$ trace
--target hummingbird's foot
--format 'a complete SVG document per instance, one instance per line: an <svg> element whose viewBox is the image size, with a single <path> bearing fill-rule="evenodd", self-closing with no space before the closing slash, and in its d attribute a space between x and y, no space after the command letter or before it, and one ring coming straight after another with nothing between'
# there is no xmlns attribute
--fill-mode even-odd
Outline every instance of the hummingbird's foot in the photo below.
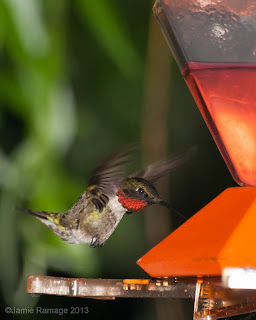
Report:
<svg viewBox="0 0 256 320"><path fill-rule="evenodd" d="M92 248L94 248L100 245L99 244L98 236L93 236L91 241L90 246Z"/></svg>
<svg viewBox="0 0 256 320"><path fill-rule="evenodd" d="M126 212L126 214L130 215L131 214L134 212L128 212L130 211Z"/></svg>

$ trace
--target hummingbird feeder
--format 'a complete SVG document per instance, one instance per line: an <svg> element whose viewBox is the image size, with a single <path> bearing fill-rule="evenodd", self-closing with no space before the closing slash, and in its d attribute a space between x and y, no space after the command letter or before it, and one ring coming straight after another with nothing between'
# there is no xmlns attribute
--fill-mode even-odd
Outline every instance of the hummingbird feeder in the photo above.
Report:
<svg viewBox="0 0 256 320"><path fill-rule="evenodd" d="M29 277L27 291L31 293L54 294L61 295L110 299L117 297L190 298L194 299L194 319L217 319L256 311L256 257L255 253L256 235L255 231L256 219L256 39L256 0L156 0L153 10L184 78L231 174L240 187L230 188L226 190L136 262L153 278L147 279L77 279L34 276Z"/></svg>

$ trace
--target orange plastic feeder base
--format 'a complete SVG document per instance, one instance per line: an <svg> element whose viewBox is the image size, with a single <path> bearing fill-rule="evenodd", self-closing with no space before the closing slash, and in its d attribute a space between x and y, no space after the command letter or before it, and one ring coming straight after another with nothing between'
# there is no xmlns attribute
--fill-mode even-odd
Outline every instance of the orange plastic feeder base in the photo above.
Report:
<svg viewBox="0 0 256 320"><path fill-rule="evenodd" d="M217 275L221 275L223 268L228 267L241 267L256 268L256 187L238 187L227 189L171 234L136 262L142 268L152 277L200 276Z"/></svg>

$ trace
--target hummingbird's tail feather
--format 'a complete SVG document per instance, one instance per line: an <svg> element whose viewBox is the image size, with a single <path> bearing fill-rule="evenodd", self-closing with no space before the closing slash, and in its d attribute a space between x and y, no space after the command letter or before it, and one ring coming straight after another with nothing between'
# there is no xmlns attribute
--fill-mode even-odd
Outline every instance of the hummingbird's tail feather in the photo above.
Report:
<svg viewBox="0 0 256 320"><path fill-rule="evenodd" d="M23 208L18 208L19 211L22 211L29 214L41 219L49 219L47 218L51 215L53 215L56 213L41 211L34 210ZM57 216L57 213L56 214Z"/></svg>
<svg viewBox="0 0 256 320"><path fill-rule="evenodd" d="M48 219L48 218L58 214L58 213L44 211L40 211L34 210L23 208L18 208L19 211L22 211L26 213L31 214L31 215L41 219Z"/></svg>
<svg viewBox="0 0 256 320"><path fill-rule="evenodd" d="M57 213L41 211L34 210L21 208L18 208L19 210L34 216L39 220L63 240L68 242L71 243L80 243L80 241L76 239L76 238L72 232L72 227L65 217L66 213L60 214L62 213Z"/></svg>
<svg viewBox="0 0 256 320"><path fill-rule="evenodd" d="M50 228L51 225L54 225L58 227L63 228L62 221L60 221L61 217L61 214L59 213L50 212L33 210L24 208L20 208L19 210L34 216L38 219L44 224L48 226Z"/></svg>

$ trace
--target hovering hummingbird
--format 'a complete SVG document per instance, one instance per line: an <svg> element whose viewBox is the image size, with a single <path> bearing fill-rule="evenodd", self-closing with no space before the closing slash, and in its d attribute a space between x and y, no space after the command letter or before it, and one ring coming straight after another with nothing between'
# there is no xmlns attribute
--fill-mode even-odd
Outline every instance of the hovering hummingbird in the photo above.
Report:
<svg viewBox="0 0 256 320"><path fill-rule="evenodd" d="M76 203L67 211L63 213L57 213L24 209L22 210L36 217L62 239L72 244L89 243L92 248L99 246L103 246L114 231L125 213L133 213L138 212L154 204L162 205L170 209L172 209L167 203L160 198L154 184L187 159L187 154L164 160L155 163L148 166L142 170L124 178L124 172L128 162L130 150L128 151L122 151L117 154L111 156L95 169L89 182L89 186L80 197Z"/></svg>

